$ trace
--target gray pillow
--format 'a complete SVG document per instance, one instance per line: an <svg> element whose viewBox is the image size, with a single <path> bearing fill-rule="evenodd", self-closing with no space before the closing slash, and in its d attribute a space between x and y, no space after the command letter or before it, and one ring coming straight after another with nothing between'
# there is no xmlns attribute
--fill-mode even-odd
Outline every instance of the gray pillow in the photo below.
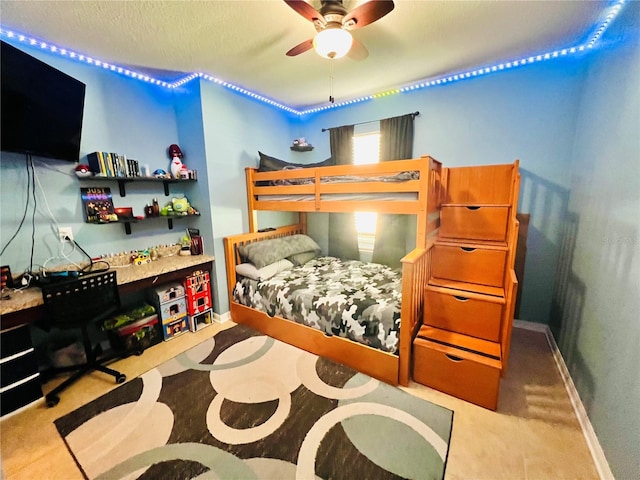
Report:
<svg viewBox="0 0 640 480"><path fill-rule="evenodd" d="M246 245L239 246L238 251L243 258L252 263L259 269L283 259L299 253L314 251L320 254L321 250L315 241L306 235L301 234L293 235L250 243Z"/></svg>
<svg viewBox="0 0 640 480"><path fill-rule="evenodd" d="M312 250L313 251L304 252L292 255L286 258L294 264L292 265L298 266L303 265L309 261L315 258L319 255L319 252Z"/></svg>

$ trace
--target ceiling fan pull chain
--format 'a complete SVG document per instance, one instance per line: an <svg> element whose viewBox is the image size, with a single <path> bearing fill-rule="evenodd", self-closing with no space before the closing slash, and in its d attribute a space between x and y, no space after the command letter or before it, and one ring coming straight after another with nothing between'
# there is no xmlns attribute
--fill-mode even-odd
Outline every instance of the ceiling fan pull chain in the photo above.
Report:
<svg viewBox="0 0 640 480"><path fill-rule="evenodd" d="M333 88L333 78L334 60L330 58L330 90L329 101L332 105L334 103Z"/></svg>

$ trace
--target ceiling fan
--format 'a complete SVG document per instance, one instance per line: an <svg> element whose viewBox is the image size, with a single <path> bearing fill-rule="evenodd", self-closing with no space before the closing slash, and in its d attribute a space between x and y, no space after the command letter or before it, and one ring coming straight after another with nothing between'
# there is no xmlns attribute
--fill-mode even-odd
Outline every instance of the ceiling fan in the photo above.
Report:
<svg viewBox="0 0 640 480"><path fill-rule="evenodd" d="M286 4L302 16L313 23L318 33L313 39L306 40L290 49L285 55L290 56L295 56L314 48L319 55L329 59L340 58L348 54L351 59L362 60L368 56L368 50L351 35L350 31L366 26L380 19L394 9L394 2L390 0L371 0L358 6L350 12L343 6L342 0L321 0L321 10L317 10L304 0L284 0Z"/></svg>

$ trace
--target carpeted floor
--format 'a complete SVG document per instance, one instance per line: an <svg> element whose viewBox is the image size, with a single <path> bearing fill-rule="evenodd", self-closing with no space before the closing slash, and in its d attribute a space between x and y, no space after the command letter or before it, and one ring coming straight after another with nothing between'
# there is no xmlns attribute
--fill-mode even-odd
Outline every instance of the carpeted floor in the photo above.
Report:
<svg viewBox="0 0 640 480"><path fill-rule="evenodd" d="M223 331L199 345L56 421L56 427L87 478L185 479L190 478L339 479L443 478L452 426L453 412L404 392L343 366L295 348L239 325Z"/></svg>

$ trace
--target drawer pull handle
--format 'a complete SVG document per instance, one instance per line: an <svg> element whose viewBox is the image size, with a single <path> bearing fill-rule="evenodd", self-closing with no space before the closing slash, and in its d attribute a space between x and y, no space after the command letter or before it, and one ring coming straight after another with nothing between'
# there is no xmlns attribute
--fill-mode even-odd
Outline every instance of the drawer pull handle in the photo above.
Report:
<svg viewBox="0 0 640 480"><path fill-rule="evenodd" d="M477 248L467 247L460 247L463 251L470 252L477 250L475 249Z"/></svg>
<svg viewBox="0 0 640 480"><path fill-rule="evenodd" d="M454 295L454 298L459 301L464 302L468 301L470 299L466 297L458 296Z"/></svg>
<svg viewBox="0 0 640 480"><path fill-rule="evenodd" d="M467 206L466 208L469 210L476 211L474 210L478 210L482 207L478 206Z"/></svg>
<svg viewBox="0 0 640 480"><path fill-rule="evenodd" d="M459 357L453 355L447 354L445 354L447 358L449 358L451 361L458 362L462 361L463 359Z"/></svg>

